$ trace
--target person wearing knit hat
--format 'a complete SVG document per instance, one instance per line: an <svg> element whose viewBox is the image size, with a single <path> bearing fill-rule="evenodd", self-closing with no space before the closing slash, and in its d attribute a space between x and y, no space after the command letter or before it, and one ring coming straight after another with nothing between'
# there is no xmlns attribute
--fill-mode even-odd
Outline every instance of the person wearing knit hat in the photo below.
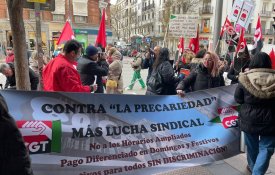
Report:
<svg viewBox="0 0 275 175"><path fill-rule="evenodd" d="M120 52L116 50L110 56L112 61L109 65L109 70L107 78L106 89L106 93L111 94L122 94L123 92L123 86L122 69L121 54Z"/></svg>
<svg viewBox="0 0 275 175"><path fill-rule="evenodd" d="M97 93L104 93L104 91L102 79L103 76L107 76L109 68L109 66L105 59L105 57L98 57L99 49L91 45L86 48L86 54L78 60L77 69L80 75L81 81L83 85L89 85L96 84L98 89L94 92Z"/></svg>
<svg viewBox="0 0 275 175"><path fill-rule="evenodd" d="M131 63L131 67L132 67L134 71L132 81L131 79L131 84L125 89L128 90L132 90L134 85L136 81L139 81L140 84L142 89L145 89L145 84L140 74L141 69L142 59L140 53L138 53L135 49L132 54L134 57L133 61Z"/></svg>

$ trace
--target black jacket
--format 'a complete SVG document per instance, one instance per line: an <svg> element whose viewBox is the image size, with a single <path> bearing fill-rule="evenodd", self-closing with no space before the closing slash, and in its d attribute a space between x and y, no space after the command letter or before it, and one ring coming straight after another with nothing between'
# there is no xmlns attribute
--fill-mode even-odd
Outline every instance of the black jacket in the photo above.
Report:
<svg viewBox="0 0 275 175"><path fill-rule="evenodd" d="M149 59L148 58L144 58L142 62L141 68L144 69L148 69L148 75L146 80L146 84L147 84L152 72L153 68L152 66L153 66L155 59L155 55L152 53Z"/></svg>
<svg viewBox="0 0 275 175"><path fill-rule="evenodd" d="M80 75L81 80L83 85L91 85L94 83L95 79L95 75L97 76L97 80L96 83L98 87L95 93L104 93L103 85L102 80L102 76L107 76L109 68L109 67L108 63L104 60L99 61L97 62L90 59L86 57L83 57L78 60L78 62L77 69Z"/></svg>
<svg viewBox="0 0 275 175"><path fill-rule="evenodd" d="M238 59L235 59L234 65L231 66L229 70L227 75L228 79L232 80L231 81L231 84L235 84L238 83L238 77L240 72L244 72L246 68L248 68L250 61L248 60L240 60L240 58L236 58Z"/></svg>
<svg viewBox="0 0 275 175"><path fill-rule="evenodd" d="M253 69L244 73L240 73L239 78L239 83L236 89L235 94L235 99L241 106L239 113L240 128L243 131L250 134L257 134L269 136L275 136L275 91L274 87L275 81L275 71L271 69Z"/></svg>
<svg viewBox="0 0 275 175"><path fill-rule="evenodd" d="M148 83L147 86L147 90L146 95L175 95L176 93L176 89L175 89L177 82L178 84L178 80L174 75L174 73L173 68L169 61L164 61L164 62L160 64L157 68L152 70L151 76L149 78L148 82L150 82L150 79L158 78L157 75L158 72L161 78L161 83L160 92L155 92L156 87L154 86L158 86L156 84L152 84Z"/></svg>
<svg viewBox="0 0 275 175"><path fill-rule="evenodd" d="M8 114L7 107L2 96L0 94L0 138L1 142L0 147L0 174L3 175L32 175L33 173L31 167L31 163L28 152L26 148L22 137L20 132L15 123L15 122L12 117Z"/></svg>
<svg viewBox="0 0 275 175"><path fill-rule="evenodd" d="M9 77L6 77L5 89L6 89L10 86L11 89L16 89L16 84L15 73L14 64L12 63L8 63L11 68L13 72L13 75ZM38 75L31 69L29 67L29 74L31 86L31 90L37 90L37 88L39 81Z"/></svg>
<svg viewBox="0 0 275 175"><path fill-rule="evenodd" d="M225 85L224 80L224 79L221 73L220 74L220 75L216 77L212 77L210 73L209 75L207 68L205 68L201 63L197 68L197 70L193 70L190 74L189 76L182 80L181 80L176 89L179 90L189 90L194 91L201 90L218 87L223 86Z"/></svg>

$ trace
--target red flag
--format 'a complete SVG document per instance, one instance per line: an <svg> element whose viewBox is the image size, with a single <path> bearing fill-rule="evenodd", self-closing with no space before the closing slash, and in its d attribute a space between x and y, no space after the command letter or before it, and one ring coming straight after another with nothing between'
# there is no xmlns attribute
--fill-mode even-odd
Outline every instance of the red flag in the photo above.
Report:
<svg viewBox="0 0 275 175"><path fill-rule="evenodd" d="M256 28L254 36L254 41L253 50L252 48L251 52L254 56L257 52L260 52L263 46L262 35L262 30L261 25L260 16L258 16L258 19Z"/></svg>
<svg viewBox="0 0 275 175"><path fill-rule="evenodd" d="M102 12L102 16L99 29L96 41L95 46L99 46L97 47L101 46L103 48L107 47L106 46L106 36L105 21L105 9L103 9Z"/></svg>
<svg viewBox="0 0 275 175"><path fill-rule="evenodd" d="M247 47L246 39L244 38L245 28L242 28L241 31L240 38L239 36L239 41L237 46L236 53L237 54L240 52L244 52L246 47Z"/></svg>
<svg viewBox="0 0 275 175"><path fill-rule="evenodd" d="M189 49L195 53L196 54L199 50L199 32L198 31L199 27L197 27L197 37L195 38L191 38L189 44Z"/></svg>
<svg viewBox="0 0 275 175"><path fill-rule="evenodd" d="M182 37L180 37L178 47L179 53L181 53L182 54L184 50L184 38Z"/></svg>
<svg viewBox="0 0 275 175"><path fill-rule="evenodd" d="M58 40L57 45L61 44L69 40L74 39L74 33L69 22L70 21L66 21L66 22L62 30L62 32Z"/></svg>
<svg viewBox="0 0 275 175"><path fill-rule="evenodd" d="M275 53L273 49L273 47L271 51L269 54L272 64L272 69L275 69Z"/></svg>
<svg viewBox="0 0 275 175"><path fill-rule="evenodd" d="M227 16L226 19L220 33L220 40L221 40L223 36L225 31L230 35L234 35L235 33L234 27L233 26L229 20Z"/></svg>

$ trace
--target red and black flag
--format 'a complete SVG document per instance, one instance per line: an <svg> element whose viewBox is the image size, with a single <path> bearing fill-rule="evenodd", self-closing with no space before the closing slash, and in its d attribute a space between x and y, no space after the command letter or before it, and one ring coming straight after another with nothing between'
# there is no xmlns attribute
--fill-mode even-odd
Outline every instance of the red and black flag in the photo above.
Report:
<svg viewBox="0 0 275 175"><path fill-rule="evenodd" d="M235 33L236 35L236 33L233 26L229 20L227 16L226 19L220 33L220 39L219 37L220 41L223 37L225 31L228 35L233 36Z"/></svg>
<svg viewBox="0 0 275 175"><path fill-rule="evenodd" d="M262 35L262 31L260 17L259 15L256 28L254 36L254 41L253 48L251 52L254 55L259 52L260 52L263 46Z"/></svg>

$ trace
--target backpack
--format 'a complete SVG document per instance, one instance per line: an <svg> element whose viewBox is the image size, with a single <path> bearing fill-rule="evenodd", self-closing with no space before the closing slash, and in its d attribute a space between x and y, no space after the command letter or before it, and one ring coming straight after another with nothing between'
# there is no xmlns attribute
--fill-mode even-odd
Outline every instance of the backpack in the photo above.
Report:
<svg viewBox="0 0 275 175"><path fill-rule="evenodd" d="M160 73L158 67L157 69L152 71L150 78L148 79L147 86L148 91L150 91L156 94L162 94L163 92L163 82L162 77Z"/></svg>

